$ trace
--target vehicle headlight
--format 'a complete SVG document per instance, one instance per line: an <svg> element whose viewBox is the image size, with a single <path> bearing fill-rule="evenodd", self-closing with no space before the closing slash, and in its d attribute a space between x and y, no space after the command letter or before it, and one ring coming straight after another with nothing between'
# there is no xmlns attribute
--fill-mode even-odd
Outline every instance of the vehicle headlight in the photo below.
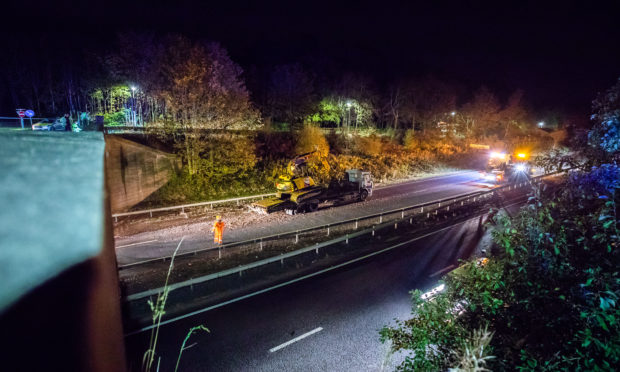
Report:
<svg viewBox="0 0 620 372"><path fill-rule="evenodd" d="M523 164L517 164L515 168L518 172L525 172L526 168L527 167Z"/></svg>

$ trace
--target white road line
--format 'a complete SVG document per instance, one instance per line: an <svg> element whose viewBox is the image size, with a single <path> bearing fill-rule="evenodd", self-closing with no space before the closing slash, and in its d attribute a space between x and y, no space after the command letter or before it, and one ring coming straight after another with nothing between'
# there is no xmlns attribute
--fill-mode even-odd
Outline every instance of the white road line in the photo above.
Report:
<svg viewBox="0 0 620 372"><path fill-rule="evenodd" d="M115 247L118 248L122 248L132 246L145 244L155 242L157 242L157 240L151 240L147 241L135 243L119 246Z"/></svg>
<svg viewBox="0 0 620 372"><path fill-rule="evenodd" d="M319 332L323 330L322 326L295 338L280 345L270 349L269 351L272 353L277 351L290 345L307 337L311 335Z"/></svg>

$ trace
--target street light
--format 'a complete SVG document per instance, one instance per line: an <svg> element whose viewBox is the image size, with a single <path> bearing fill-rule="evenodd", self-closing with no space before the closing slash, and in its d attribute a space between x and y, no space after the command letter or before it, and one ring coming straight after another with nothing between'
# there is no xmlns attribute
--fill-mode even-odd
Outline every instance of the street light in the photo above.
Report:
<svg viewBox="0 0 620 372"><path fill-rule="evenodd" d="M451 113L451 117L452 115L454 117L456 114L455 110L454 112L453 110Z"/></svg>
<svg viewBox="0 0 620 372"><path fill-rule="evenodd" d="M544 126L544 122L542 121L541 120L538 124L539 128L542 128Z"/></svg>

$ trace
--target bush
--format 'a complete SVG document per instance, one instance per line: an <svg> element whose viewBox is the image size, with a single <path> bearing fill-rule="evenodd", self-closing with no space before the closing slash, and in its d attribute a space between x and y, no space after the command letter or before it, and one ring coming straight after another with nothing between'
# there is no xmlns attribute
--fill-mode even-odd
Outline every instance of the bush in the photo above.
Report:
<svg viewBox="0 0 620 372"><path fill-rule="evenodd" d="M493 239L503 251L502 255L491 258L486 266L471 261L450 274L446 280L446 290L431 301L422 300L420 291L413 291L414 318L381 330L382 340L391 339L394 350L411 350L411 355L401 366L401 370L444 370L460 363L456 357L473 332L485 327L494 332L489 352L497 358L487 363L494 370L595 370L610 371L620 364L620 282L616 206L620 199L617 191L620 184L620 171L617 166L607 165L586 174L574 175L564 187L547 195L540 193L532 198L532 202L513 218L497 214Z"/></svg>
<svg viewBox="0 0 620 372"><path fill-rule="evenodd" d="M383 144L381 138L373 134L367 137L355 137L354 145L355 151L358 154L373 157L379 156L382 152Z"/></svg>
<svg viewBox="0 0 620 372"><path fill-rule="evenodd" d="M322 156L327 156L329 153L329 145L322 131L317 126L306 125L298 134L298 139L296 147L296 152L299 154L310 152L316 150L318 150Z"/></svg>

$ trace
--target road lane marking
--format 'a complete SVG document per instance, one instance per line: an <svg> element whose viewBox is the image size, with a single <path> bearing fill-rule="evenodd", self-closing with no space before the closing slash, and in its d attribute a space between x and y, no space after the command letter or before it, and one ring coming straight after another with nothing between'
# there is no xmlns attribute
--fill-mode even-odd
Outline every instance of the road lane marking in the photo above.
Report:
<svg viewBox="0 0 620 372"><path fill-rule="evenodd" d="M319 332L323 330L322 326L295 338L280 345L270 349L269 351L272 353L277 351L290 345L307 337L311 335Z"/></svg>
<svg viewBox="0 0 620 372"><path fill-rule="evenodd" d="M147 241L135 243L119 246L115 247L117 248L121 248L133 246L145 244L155 242L157 242L157 240L151 240Z"/></svg>

